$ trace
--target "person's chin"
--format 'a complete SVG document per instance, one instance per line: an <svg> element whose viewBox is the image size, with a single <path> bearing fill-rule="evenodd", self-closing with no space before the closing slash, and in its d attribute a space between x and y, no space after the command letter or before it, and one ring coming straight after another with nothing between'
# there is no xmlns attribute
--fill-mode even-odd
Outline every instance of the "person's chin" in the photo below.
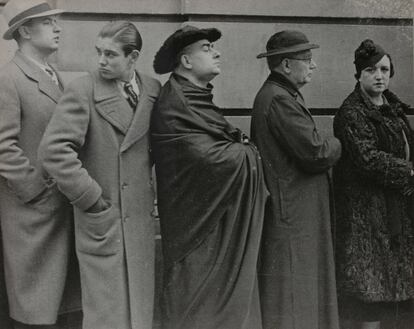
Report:
<svg viewBox="0 0 414 329"><path fill-rule="evenodd" d="M386 88L387 87L383 84L379 85L375 85L373 89L378 92L383 92Z"/></svg>
<svg viewBox="0 0 414 329"><path fill-rule="evenodd" d="M99 72L100 76L104 79L111 79L113 78L111 73L109 71L103 70L99 70Z"/></svg>
<svg viewBox="0 0 414 329"><path fill-rule="evenodd" d="M215 76L220 74L221 73L221 69L217 67L214 71L213 69L213 73Z"/></svg>

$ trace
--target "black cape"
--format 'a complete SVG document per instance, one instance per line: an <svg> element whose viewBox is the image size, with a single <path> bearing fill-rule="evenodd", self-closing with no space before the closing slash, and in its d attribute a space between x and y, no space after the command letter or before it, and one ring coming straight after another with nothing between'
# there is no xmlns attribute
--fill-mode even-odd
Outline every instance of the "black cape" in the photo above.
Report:
<svg viewBox="0 0 414 329"><path fill-rule="evenodd" d="M152 116L152 150L156 167L158 205L160 217L164 263L164 276L162 302L162 320L164 329L262 329L257 284L256 267L263 221L265 203L268 193L264 184L261 161L256 148L244 140L243 134L227 122L212 102L211 88L201 88L194 85L183 77L173 74L163 88Z"/></svg>

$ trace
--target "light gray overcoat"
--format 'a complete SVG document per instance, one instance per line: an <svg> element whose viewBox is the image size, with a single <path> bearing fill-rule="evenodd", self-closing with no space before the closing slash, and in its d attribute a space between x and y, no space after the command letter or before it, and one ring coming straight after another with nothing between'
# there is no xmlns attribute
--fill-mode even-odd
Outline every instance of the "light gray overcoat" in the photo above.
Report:
<svg viewBox="0 0 414 329"><path fill-rule="evenodd" d="M71 247L71 237L73 233L72 210L68 201L57 189L54 183L41 171L37 156L38 147L43 134L62 92L46 73L18 50L13 59L0 72L0 214L3 243L5 275L11 317L21 322L33 324L51 324L55 322L58 314L67 277L69 258ZM64 308L80 308L79 290L73 290ZM48 190L38 197L46 188Z"/></svg>
<svg viewBox="0 0 414 329"><path fill-rule="evenodd" d="M97 72L75 80L66 90L46 131L40 151L46 169L56 180L59 188L74 205L76 247L80 265L85 329L152 329L154 286L154 220L152 215L154 198L151 176L151 166L148 131L151 112L160 89L159 82L151 78L138 74L140 89L139 103L134 114L126 100L121 94L115 81L102 79ZM96 202L100 196L111 204L110 208L100 213L94 214L85 211Z"/></svg>

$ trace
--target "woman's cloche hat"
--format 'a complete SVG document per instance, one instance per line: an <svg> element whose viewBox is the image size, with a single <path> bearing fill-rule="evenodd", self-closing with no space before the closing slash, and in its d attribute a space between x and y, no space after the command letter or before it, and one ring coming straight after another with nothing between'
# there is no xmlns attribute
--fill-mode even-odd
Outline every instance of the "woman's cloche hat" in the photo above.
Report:
<svg viewBox="0 0 414 329"><path fill-rule="evenodd" d="M7 23L9 27L3 36L4 39L9 40L13 39L13 34L17 28L32 18L43 17L60 14L65 10L57 9L52 9L48 2L44 0L9 0L2 10L2 13L5 18Z"/></svg>

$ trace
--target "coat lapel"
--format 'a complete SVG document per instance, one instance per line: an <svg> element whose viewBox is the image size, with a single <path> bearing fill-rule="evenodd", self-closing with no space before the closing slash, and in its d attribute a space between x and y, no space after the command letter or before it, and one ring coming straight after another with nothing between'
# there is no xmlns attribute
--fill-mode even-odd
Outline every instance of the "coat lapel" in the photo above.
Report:
<svg viewBox="0 0 414 329"><path fill-rule="evenodd" d="M122 133L125 135L128 130L130 122L130 113L131 111L129 105L125 99L121 94L115 80L107 80L100 77L98 73L94 73L94 79L95 83L94 90L94 99L97 112L108 122Z"/></svg>
<svg viewBox="0 0 414 329"><path fill-rule="evenodd" d="M62 95L62 92L58 86L54 83L52 79L48 77L46 73L41 70L38 66L19 51L17 51L15 56L13 60L18 67L23 71L26 76L33 80L37 82L39 90L50 98L57 103L59 99Z"/></svg>
<svg viewBox="0 0 414 329"><path fill-rule="evenodd" d="M130 127L129 128L125 138L121 146L121 153L127 149L147 133L149 129L149 124L151 112L152 108L157 96L149 86L146 81L144 77L140 76L138 72L136 72L139 81L140 93L139 103L138 104Z"/></svg>

